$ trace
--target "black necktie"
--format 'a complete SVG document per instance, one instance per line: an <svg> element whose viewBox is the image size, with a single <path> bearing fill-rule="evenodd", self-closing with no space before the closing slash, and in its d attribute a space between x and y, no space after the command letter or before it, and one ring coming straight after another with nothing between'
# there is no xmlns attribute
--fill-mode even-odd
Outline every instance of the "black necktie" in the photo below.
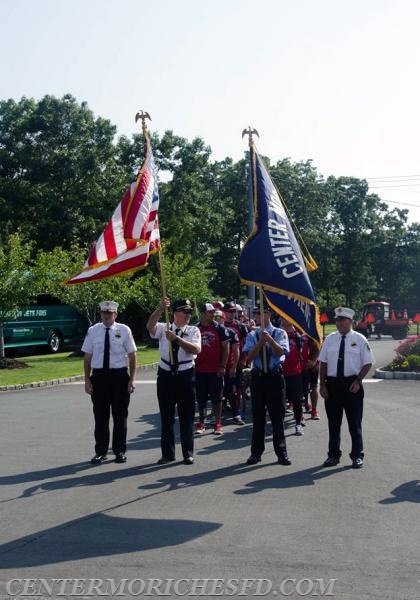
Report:
<svg viewBox="0 0 420 600"><path fill-rule="evenodd" d="M345 336L342 336L342 338L340 344L338 359L337 364L337 377L344 377L344 364L345 342Z"/></svg>
<svg viewBox="0 0 420 600"><path fill-rule="evenodd" d="M106 328L105 337L104 348L103 365L103 369L109 370L110 364L110 343L109 332L109 328Z"/></svg>
<svg viewBox="0 0 420 600"><path fill-rule="evenodd" d="M175 339L172 343L173 363L173 367L176 368L178 367L178 357L179 345ZM182 329L176 328L174 333L177 337Z"/></svg>

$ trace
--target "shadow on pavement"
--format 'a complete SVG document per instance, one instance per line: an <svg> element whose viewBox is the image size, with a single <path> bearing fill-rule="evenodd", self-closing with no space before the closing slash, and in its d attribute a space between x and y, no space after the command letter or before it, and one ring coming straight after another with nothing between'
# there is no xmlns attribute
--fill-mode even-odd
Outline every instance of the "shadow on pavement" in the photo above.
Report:
<svg viewBox="0 0 420 600"><path fill-rule="evenodd" d="M222 524L203 521L162 519L137 519L117 517L96 513L81 519L77 519L21 538L0 546L0 552L2 568L13 568L30 567L111 555L125 554L178 545L208 534L220 528Z"/></svg>
<svg viewBox="0 0 420 600"><path fill-rule="evenodd" d="M345 466L334 468L324 468L321 466L316 466L296 472L292 472L269 478L257 480L246 484L245 489L235 491L234 493L241 495L251 494L261 492L270 489L281 489L308 486L313 486L316 481L337 473L343 471L349 470L351 466ZM286 469L289 467L283 467L279 465L279 469ZM256 468L260 469L264 465L260 465Z"/></svg>
<svg viewBox="0 0 420 600"><path fill-rule="evenodd" d="M413 480L400 485L391 491L392 497L386 498L380 501L379 500L379 504L387 505L388 504L393 504L401 502L413 502L420 503L420 480Z"/></svg>

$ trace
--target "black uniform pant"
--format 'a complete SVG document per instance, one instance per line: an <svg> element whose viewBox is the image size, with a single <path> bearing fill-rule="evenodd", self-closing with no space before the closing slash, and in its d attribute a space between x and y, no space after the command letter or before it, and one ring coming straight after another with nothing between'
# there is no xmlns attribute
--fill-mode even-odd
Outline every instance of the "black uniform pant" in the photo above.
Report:
<svg viewBox="0 0 420 600"><path fill-rule="evenodd" d="M301 425L303 412L302 408L303 388L302 374L300 373L295 375L285 376L285 380L286 392L287 401L292 404L296 425Z"/></svg>
<svg viewBox="0 0 420 600"><path fill-rule="evenodd" d="M126 452L127 425L128 408L130 399L130 395L128 391L128 385L129 377L127 369L113 369L109 370L95 369L91 376L91 381L93 388L92 398L95 423L95 451L97 455L103 455L107 453L109 445L110 435L109 423L110 419L110 414L112 411L113 423L112 449L115 454Z"/></svg>
<svg viewBox="0 0 420 600"><path fill-rule="evenodd" d="M175 438L174 434L175 412L175 406L177 409L179 421L182 452L184 458L193 456L194 446L194 430L195 398L193 384L193 368L175 373L159 368L157 380L157 392L161 421L161 444L162 456L164 459L171 460L175 458Z"/></svg>
<svg viewBox="0 0 420 600"><path fill-rule="evenodd" d="M240 399L237 392L237 376L231 377L228 372L224 378L224 395L226 399L229 403L231 407L233 417L240 415Z"/></svg>
<svg viewBox="0 0 420 600"><path fill-rule="evenodd" d="M251 456L260 457L263 453L265 449L265 438L266 410L268 410L272 426L274 450L277 456L283 456L286 452L286 444L284 430L285 402L284 397L284 381L282 373L279 371L266 374L253 370L251 374L251 395L253 424L251 450Z"/></svg>
<svg viewBox="0 0 420 600"><path fill-rule="evenodd" d="M340 444L341 440L340 434L343 414L345 412L348 424L349 431L352 441L352 445L350 457L353 461L357 458L363 458L364 454L363 450L362 427L363 404L364 392L362 385L357 393L353 393L349 391L350 386L356 377L346 377L344 378L327 378L327 383L328 397L325 401L325 408L328 420L329 432L329 439L328 456L334 458L340 458L341 454Z"/></svg>

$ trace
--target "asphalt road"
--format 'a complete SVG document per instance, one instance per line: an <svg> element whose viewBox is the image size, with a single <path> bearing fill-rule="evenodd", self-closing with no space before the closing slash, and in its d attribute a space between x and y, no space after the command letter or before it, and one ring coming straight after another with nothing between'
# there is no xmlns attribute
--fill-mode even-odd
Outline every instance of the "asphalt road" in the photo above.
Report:
<svg viewBox="0 0 420 600"><path fill-rule="evenodd" d="M277 465L269 436L262 463L252 468L244 464L249 454L251 426L233 426L227 418L224 436L203 435L196 442L196 462L192 467L177 463L159 467L159 424L155 394L155 370L139 372L139 382L130 407L128 463L119 465L111 461L98 467L88 464L93 452L91 401L79 384L0 394L0 452L3 460L0 481L0 598L7 598L6 585L12 578L59 579L145 580L152 579L266 579L272 584L272 592L260 591L260 596L296 598L322 596L313 582L335 580L332 597L342 600L412 600L420 598L420 583L418 519L420 504L419 461L420 386L418 381L367 380L364 423L366 461L363 470L351 470L348 455L351 443L344 423L342 441L343 461L334 469L320 467L326 455L327 425L321 403L321 421L308 421L303 438L295 437L293 423L288 416L288 447L292 467ZM380 366L391 359L396 342L385 339L371 342ZM255 587L241 593L242 580L234 597L252 597ZM125 597L142 597L133 583ZM167 593L173 597L183 594L182 586ZM69 585L64 596L57 594L57 587L49 597L69 597ZM17 582L12 593L23 592ZM216 588L211 597L220 595Z"/></svg>

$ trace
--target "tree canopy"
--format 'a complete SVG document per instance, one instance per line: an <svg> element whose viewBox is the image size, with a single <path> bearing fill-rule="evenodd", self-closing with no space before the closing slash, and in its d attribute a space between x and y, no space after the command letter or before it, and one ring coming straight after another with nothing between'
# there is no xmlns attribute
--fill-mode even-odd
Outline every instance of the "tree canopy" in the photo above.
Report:
<svg viewBox="0 0 420 600"><path fill-rule="evenodd" d="M152 260L149 269L130 278L116 278L100 285L83 284L80 290L63 288L60 282L82 266L92 242L99 236L129 183L135 177L144 156L144 140L142 134L116 137L116 128L110 121L94 115L85 102L79 103L69 94L60 99L48 95L38 101L26 98L0 101L0 251L5 253L18 230L23 248L30 247L30 256L24 259L38 265L38 273L44 272L44 289L71 303L94 319L91 306L104 294L117 294L122 305L135 305L146 313L155 306L161 293L157 268ZM321 308L343 302L357 308L368 299L380 297L402 308L420 309L420 279L419 266L420 224L407 225L407 211L389 208L376 194L369 194L367 181L344 176L323 178L311 161L293 163L286 157L272 165L267 157L265 162L275 184L282 195L291 219L320 268L310 275ZM188 295L199 301L208 297L243 298L246 293L237 276L236 267L240 251L249 229L247 157L235 162L228 157L221 161L213 161L211 149L200 137L190 141L167 130L163 135L151 134L152 145L158 169L160 201L159 217L168 281L168 293L174 297Z"/></svg>

